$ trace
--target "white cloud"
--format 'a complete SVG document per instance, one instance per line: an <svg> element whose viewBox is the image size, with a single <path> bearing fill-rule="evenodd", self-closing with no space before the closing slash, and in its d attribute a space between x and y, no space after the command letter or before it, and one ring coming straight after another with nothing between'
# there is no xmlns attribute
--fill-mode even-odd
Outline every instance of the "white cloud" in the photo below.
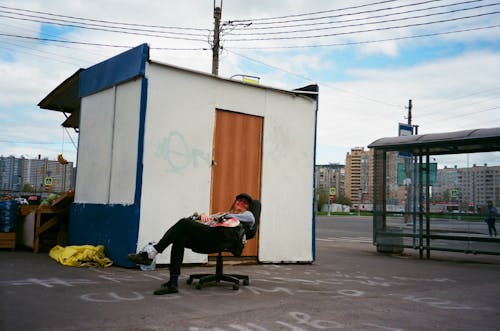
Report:
<svg viewBox="0 0 500 331"><path fill-rule="evenodd" d="M375 96L377 100L382 100L395 106L380 104L345 93L340 93L332 89L321 89L318 128L318 144L330 146L366 146L378 138L397 135L397 122L407 122L405 106L410 98L413 102L413 124L419 124L419 133L429 133L462 130L468 128L491 127L500 126L500 113L498 109L489 111L487 109L498 107L500 99L500 83L495 79L500 73L500 67L493 64L498 63L499 53L477 52L449 59L433 61L408 68L401 68L397 70L386 69L358 70L357 75L358 79L354 82L335 84L336 87L366 95ZM477 100L480 95L473 99L466 98L472 103L471 107L460 110L454 101L475 91L492 90L496 85L495 95L488 94L483 105ZM334 161L343 163L342 154ZM475 116L475 112L485 110L483 115ZM401 104L400 109L395 105Z"/></svg>

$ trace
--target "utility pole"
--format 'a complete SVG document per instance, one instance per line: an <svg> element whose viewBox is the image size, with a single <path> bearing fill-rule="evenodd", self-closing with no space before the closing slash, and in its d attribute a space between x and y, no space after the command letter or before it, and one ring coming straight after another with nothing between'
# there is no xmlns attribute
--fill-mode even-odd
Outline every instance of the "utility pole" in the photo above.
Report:
<svg viewBox="0 0 500 331"><path fill-rule="evenodd" d="M220 0L220 6L216 6L216 0L214 0L214 38L212 52L213 50L212 57L213 57L212 62L212 75L218 75L219 59L220 37L220 24L222 9L222 0Z"/></svg>
<svg viewBox="0 0 500 331"><path fill-rule="evenodd" d="M405 207L404 224L408 223L411 213L410 205L412 200L410 193L415 186L415 177L412 181L411 176L411 158L406 157L404 161L406 175L405 182L405 186L406 192L405 190L406 198ZM412 134L414 134L412 124L412 101L413 100L409 99L408 104L408 124L411 128ZM413 224L415 219L413 215Z"/></svg>
<svg viewBox="0 0 500 331"><path fill-rule="evenodd" d="M408 125L411 125L412 119L412 101L410 98L408 105Z"/></svg>

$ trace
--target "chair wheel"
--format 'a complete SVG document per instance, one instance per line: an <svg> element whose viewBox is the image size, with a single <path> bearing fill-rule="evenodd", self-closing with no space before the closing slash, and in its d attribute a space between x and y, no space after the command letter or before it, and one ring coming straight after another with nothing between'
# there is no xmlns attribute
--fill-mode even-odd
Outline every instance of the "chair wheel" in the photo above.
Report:
<svg viewBox="0 0 500 331"><path fill-rule="evenodd" d="M188 278L186 282L188 285L192 284L193 283L193 279L192 278Z"/></svg>
<svg viewBox="0 0 500 331"><path fill-rule="evenodd" d="M202 289L202 285L199 283L198 284L197 283L195 287L197 288L195 289L201 290Z"/></svg>
<svg viewBox="0 0 500 331"><path fill-rule="evenodd" d="M232 288L234 289L232 290L239 290L239 284L233 284Z"/></svg>
<svg viewBox="0 0 500 331"><path fill-rule="evenodd" d="M249 285L249 280L248 279L244 279L243 282L244 285Z"/></svg>

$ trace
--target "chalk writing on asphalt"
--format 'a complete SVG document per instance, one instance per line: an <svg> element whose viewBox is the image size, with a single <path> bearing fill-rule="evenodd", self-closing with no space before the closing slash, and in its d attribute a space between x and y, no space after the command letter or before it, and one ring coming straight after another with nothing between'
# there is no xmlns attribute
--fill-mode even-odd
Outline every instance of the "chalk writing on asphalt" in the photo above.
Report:
<svg viewBox="0 0 500 331"><path fill-rule="evenodd" d="M444 278L414 278L394 275L386 278L366 275L341 273L328 274L323 277L306 269L302 277L284 277L290 266L270 266L256 272L257 277L252 279L252 284L245 286L241 286L239 291L219 291L215 288L207 288L202 291L194 290L190 291L188 287L177 295L153 297L157 300L176 300L191 296L201 297L220 296L245 296L252 295L263 296L271 294L276 294L289 296L313 294L327 295L333 298L358 298L373 295L369 289L377 287L396 289L401 286L410 283L455 283L454 279ZM154 282L163 281L168 278L167 274L161 271L150 273L130 274L107 272L99 272L96 278L91 279L81 278L29 278L17 280L0 281L0 286L40 286L46 288L71 287L84 287L90 285L111 283L120 284L126 284L134 282ZM106 291L79 294L79 298L84 301L116 303L130 301L138 301L150 298L150 291L142 293L128 286L121 290L112 292ZM401 300L429 306L437 309L452 310L465 310L474 309L471 306L443 298L415 295L411 293L397 293L393 291L385 296L392 296ZM290 286L299 284L300 286Z"/></svg>
<svg viewBox="0 0 500 331"><path fill-rule="evenodd" d="M321 320L313 319L309 314L301 312L289 312L287 316L285 316L286 320L277 320L273 322L274 326L269 329L260 324L249 322L241 324L242 323L231 323L224 327L200 327L192 326L187 329L190 331L221 331L230 330L249 331L253 330L262 331L272 330L276 329L276 325L281 325L280 330L285 330L287 329L295 331L304 331L312 329L317 330L344 328L344 324L331 320Z"/></svg>

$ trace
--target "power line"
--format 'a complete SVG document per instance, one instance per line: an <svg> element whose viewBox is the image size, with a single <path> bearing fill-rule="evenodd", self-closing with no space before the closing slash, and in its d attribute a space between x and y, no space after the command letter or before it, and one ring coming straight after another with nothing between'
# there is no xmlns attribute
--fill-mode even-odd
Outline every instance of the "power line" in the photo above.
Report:
<svg viewBox="0 0 500 331"><path fill-rule="evenodd" d="M231 49L246 49L250 50L277 49L309 48L331 47L344 46L350 46L368 44L383 42L404 40L409 39L429 37L459 33L475 31L496 28L500 27L500 24L496 25L493 25L481 27L441 32L430 33L410 36L389 38L369 40L363 41L352 42L334 43L324 44L302 45L273 46L247 46L249 47L241 46L231 47Z"/></svg>
<svg viewBox="0 0 500 331"><path fill-rule="evenodd" d="M453 100L450 100L440 101L433 103L421 106L419 106L419 110L420 109L430 108L430 107L445 103L452 102L456 101L456 100L485 93L486 92L494 91L495 90L500 89L500 86L495 86L497 87L486 89L484 89L463 95L459 96L455 96ZM423 113L426 114L428 113Z"/></svg>
<svg viewBox="0 0 500 331"><path fill-rule="evenodd" d="M4 140L0 140L0 143L5 143L20 144L24 144L43 145L52 145L61 144L61 141L51 142L30 141L22 141Z"/></svg>
<svg viewBox="0 0 500 331"><path fill-rule="evenodd" d="M350 31L329 34L298 36L270 38L251 38L237 39L225 38L225 42L246 41L281 40L318 38L353 34L402 28L447 22L457 20L477 17L499 13L500 12L493 12L473 15L469 16L431 22L419 23L364 30ZM113 27L120 30L95 28L79 25L55 23L61 25L87 29L93 29L116 33L135 34L155 37L204 42L208 41L203 39L159 35L146 33L141 32L147 31L158 32L154 30L139 30L141 33L127 31L123 31L124 27ZM85 19L72 16L60 15L50 13L27 10L12 7L0 6L0 8L5 8L13 10L17 10L46 15L76 19L84 20L94 22L104 22L108 24L117 24L129 26L148 26L146 25L90 19ZM270 48L284 48L307 47L321 47L341 45L352 45L393 40L398 40L412 38L413 37L407 37L380 39L375 41L359 42L337 44L317 45L285 46L261 47L259 49ZM376 3L324 11L323 12L339 11L348 9L365 7L371 5L393 2L394 1L382 1ZM74 42L66 41L69 43L76 43L86 45L118 47L128 48L129 46L89 43L83 42ZM383 9L390 9L412 6L419 4L434 2L443 0L433 0L388 8ZM164 50L204 50L207 48L161 48ZM322 29L308 29L310 30L277 32L278 33L287 33L311 31L318 31ZM61 40L48 38L39 38L38 40L44 41L61 42ZM418 16L419 18L433 15L444 14L444 12L437 13ZM380 23L382 22L369 22L351 26L359 26L369 24ZM151 25L150 27L172 28L187 29L189 28L155 26ZM484 0L471 0L459 3L460 4L482 1ZM430 36L449 33L433 33L420 36ZM458 9L447 13L458 11L470 10L475 8ZM12 37L25 38L31 38L26 36L16 35L11 35ZM314 13L307 14L289 15L290 16L310 15ZM417 17L410 17L408 18L402 18L396 20L404 20ZM474 29L465 29L459 31L471 31ZM260 47L239 47L247 49ZM0 15L0 17L6 17L13 18L6 15ZM261 33L258 35L270 34L272 33ZM374 11L381 11L382 9L377 9ZM489 27L484 27L476 29L483 29ZM486 6L492 6L491 3ZM197 29L201 31L206 29ZM40 22L39 19L34 21Z"/></svg>
<svg viewBox="0 0 500 331"><path fill-rule="evenodd" d="M500 27L500 23L499 25L493 25L473 28L431 33L409 36L389 38L353 42L335 43L324 44L302 45L274 46L247 46L249 47L241 46L231 47L231 49L249 49L247 50L278 49L305 48L336 47L337 46L350 46L383 42L394 41L418 38L429 37L458 33L468 32L496 28ZM98 46L118 48L132 48L136 46L124 45L119 45L85 42L64 40L52 38L48 38L34 37L14 34L0 33L0 36L25 39L61 43L86 45L91 46ZM162 50L181 50L186 51L193 50L197 51L202 50L209 50L205 47L191 48L190 47L182 48L178 47L174 48L164 47L150 47L151 49ZM227 50L227 46L223 48Z"/></svg>
<svg viewBox="0 0 500 331"><path fill-rule="evenodd" d="M17 21L15 22L5 22L4 25L5 30L10 31L16 31L16 34L23 35L28 34L28 36L37 36L40 34L40 37L51 38L56 38L58 34L55 34L45 31L41 34L39 29L31 28L32 25L26 26L25 27L21 21ZM76 50L76 47L68 44L56 43L51 43L54 47L59 48L63 51L57 52L66 58L72 58L76 60L80 63L84 63L88 61L90 55L94 55L99 58L103 56L102 52L99 53L89 50L85 52L85 59L75 57L76 52L71 52L69 55L67 51ZM41 47L34 47L33 51L37 53L48 54L54 54ZM11 43L20 47L26 43L18 42ZM3 37L2 39L5 43L10 38L8 37ZM37 46L28 41L26 42L33 46ZM22 34L21 31L27 32Z"/></svg>
<svg viewBox="0 0 500 331"><path fill-rule="evenodd" d="M125 22L120 22L103 20L99 20L79 17L63 15L45 12L29 10L25 9L5 6L0 5L0 8L3 8L11 10L40 14L49 16L60 17L79 20L109 24L140 27L156 28L165 29L183 30L206 31L209 29L201 28L194 28L171 26L151 25L137 24Z"/></svg>
<svg viewBox="0 0 500 331"><path fill-rule="evenodd" d="M440 119L439 123L441 123L446 120L451 121L460 118L476 115L480 113L488 112L491 111L496 110L500 108L499 106L495 107L494 107L464 114L454 115L452 115L448 117L440 118ZM424 125L427 127L439 126L442 125L435 121L434 120ZM423 124L419 125L422 126L422 125Z"/></svg>
<svg viewBox="0 0 500 331"><path fill-rule="evenodd" d="M477 105L483 103L488 102L495 99L486 99L479 101L461 105L457 107L453 107L453 112L456 113L456 110L460 108L465 108ZM426 112L424 113L419 113L418 117L419 119L429 117L433 117L440 116L442 112L435 112L429 113L431 112ZM468 113L464 115L463 114L453 115L453 118L461 117L469 115L468 114ZM485 110L492 110L497 109L500 107L496 107L487 109ZM458 112L460 113L460 109Z"/></svg>
<svg viewBox="0 0 500 331"><path fill-rule="evenodd" d="M308 26L306 27L321 25L334 24L351 22L358 21L368 20L385 17L394 16L416 12L441 8L456 6L466 4L485 1L483 0L469 0L462 2L431 7L421 8L398 12L372 16L368 17L354 18L343 20L338 20L323 22L308 22L301 24L282 25L276 26L252 27L256 24L249 24L238 26L238 25L233 27L233 30L243 29L247 31L250 30L262 30L279 29L291 27L299 27ZM337 15L328 18L338 18L347 15ZM407 7L406 6L399 6L401 7ZM355 13L358 14L363 14L361 13Z"/></svg>
<svg viewBox="0 0 500 331"><path fill-rule="evenodd" d="M40 16L14 13L17 15L22 15L26 17L33 17L37 19L41 19L45 24L48 19L50 24L55 24L80 28L93 29L117 33L138 34L152 36L147 34L127 32L125 27L112 26L108 27L103 25L88 23L93 22L134 27L146 27L176 29L188 29L190 28L172 27L167 27L107 21L81 18L56 14L26 10L12 7L0 6L0 8L4 8L45 15L66 18L88 21L74 25L70 25L50 22L52 19ZM390 38L358 42L315 45L260 47L255 49L284 48L304 48L355 45L379 42L435 36L439 35L486 29L499 27L500 25L492 25L490 26L473 28L444 32L431 33L413 36ZM358 31L348 31L341 33L327 35L307 36L301 36L286 38L268 38L246 39L239 40L235 39L228 39L225 41L249 41L253 40L294 39L315 38L339 35L347 35L365 32L386 30L414 26L418 26L446 22L495 14L500 12L495 12L491 13L485 13L439 21L405 25ZM64 44L75 44L93 46L127 48L131 48L134 46L63 40L52 38L46 38L25 36L17 34L12 34L0 33L1 36L59 43ZM302 17L301 16L359 8L394 2L394 0L356 6L313 13L282 16L278 18ZM433 0L388 8L376 9L357 13L341 14L344 15L351 15L370 12L379 12L384 10L414 6L443 0ZM344 92L356 95L365 99L384 104L396 107L402 107L399 105L394 105L378 100L360 95L343 89ZM159 48L151 47L151 49L166 50L206 50L209 48ZM224 48L230 52L255 62L259 62L267 66L272 66L229 50ZM274 67L274 68L305 79L312 82L311 79L289 72L280 68ZM482 1L484 0L472 0L459 3L463 4ZM143 32L146 31L159 32L154 30L127 29ZM102 26L107 28L105 29L91 28L87 26ZM231 47L231 49L252 49L249 47ZM457 11L475 9L473 8L459 9L448 12L449 13ZM56 19L56 21L73 23L75 22L61 19ZM193 38L174 37L174 39L190 40ZM198 31L211 31L206 29L192 29ZM206 42L206 40L194 39L194 41L201 41ZM155 37L167 37L159 35L151 35ZM421 16L424 17L438 14L430 14ZM31 20L17 17L18 20ZM353 26L361 26L369 23L359 24ZM258 20L263 21L267 19L263 18ZM414 11L420 11L425 9L418 9ZM400 12L392 15L403 14ZM485 6L477 6L476 9ZM435 8L447 6L436 6ZM308 18L310 20L319 18ZM242 21L231 21L234 22L244 22ZM459 5L453 4L448 6ZM312 31L320 30L319 28Z"/></svg>
<svg viewBox="0 0 500 331"><path fill-rule="evenodd" d="M376 28L372 29L362 30L358 30L326 34L316 35L301 36L281 37L274 37L244 38L226 39L226 41L235 42L259 41L274 40L285 40L308 39L341 36L348 35L371 32L380 31L384 31L396 29L430 25L435 24L456 21L467 19L476 18L500 13L500 11L491 12L478 14L447 19L440 20L429 22L417 23L394 26Z"/></svg>
<svg viewBox="0 0 500 331"><path fill-rule="evenodd" d="M274 35L296 33L326 30L354 27L377 24L402 21L413 19L425 18L433 16L444 15L464 11L479 9L498 5L498 3L493 4L480 5L473 7L457 9L445 11L414 16L410 16L399 18L388 19L379 21L367 22L355 24L348 24L344 25L319 28L313 28L294 30L271 32L258 32L259 35ZM418 11L428 10L430 8L424 8L415 10L403 12L388 14L365 18L359 18L341 21L307 24L306 26L316 25L348 23L348 22L363 21L375 18L389 17L390 16L405 14ZM235 33L231 32L231 35L255 35L256 33ZM266 28L254 28L257 29L267 29L265 30L281 28L283 27L268 27ZM442 7L449 7L448 6L441 6L433 7L430 9L434 9ZM482 1L484 0L475 0L471 2Z"/></svg>
<svg viewBox="0 0 500 331"><path fill-rule="evenodd" d="M294 73L282 68L268 64L262 61L258 60L252 58L236 52L226 49L224 49L228 52L238 56L246 59L252 62L264 65L271 68L281 71L288 74L299 78L304 79L309 82L318 83L312 79L305 76ZM351 94L364 99L381 104L387 105L392 107L401 108L401 105L397 105L386 102L362 95L355 92L344 89L337 87L331 86L330 84L322 83L322 85L341 91L345 93Z"/></svg>
<svg viewBox="0 0 500 331"><path fill-rule="evenodd" d="M75 44L91 46L113 47L114 48L132 48L137 45L132 46L128 45L119 45L109 44L97 43L77 41L61 40L60 39L46 38L35 37L19 35L11 34L0 33L0 36L4 36L9 37L26 39L33 40L52 42L60 43ZM156 48L154 47L150 47L151 49L164 50L205 50L208 48L174 48L160 47Z"/></svg>
<svg viewBox="0 0 500 331"><path fill-rule="evenodd" d="M390 10L406 8L407 7L412 7L424 4L443 1L444 0L430 0L426 1L415 3L396 6L391 7L379 8L358 12L350 13L343 13L335 15L317 17L305 18L300 19L279 21L273 22L248 22L245 24L236 24L236 26L240 26L249 29L254 25L265 25L269 27L269 25L284 24L296 22L307 22L307 24L315 24L310 21L315 21L327 19L337 19L342 17L363 15L366 14L376 13ZM330 11L342 11L346 9L334 9ZM468 0L474 2L480 2L485 0ZM444 6L453 6L452 4ZM307 13L302 15L308 15Z"/></svg>
<svg viewBox="0 0 500 331"><path fill-rule="evenodd" d="M152 34L145 30L138 30L140 31L144 31L144 33L134 32L134 29L127 29L119 27L113 28L104 28L88 26L80 24L66 24L49 21L41 19L22 18L6 15L0 14L0 17L2 17L19 20L58 25L76 28L108 32L120 33L124 34L137 35L152 37L181 40L206 42L206 39L200 39L188 37L178 37L174 35L190 35L192 34L174 33L169 32L153 31L159 33L165 33L163 34ZM165 35L168 33L169 35Z"/></svg>
<svg viewBox="0 0 500 331"><path fill-rule="evenodd" d="M3 48L4 50L8 50L26 54L30 55L34 55L33 52L37 52L37 50L31 47L26 46L22 45L18 45L5 41L1 41L0 48ZM51 61L56 61L60 63L64 63L73 66L78 66L77 62L71 62L67 61L67 56L63 54L59 54L50 52L43 52L49 55L41 55L37 54L36 56L39 58L44 58ZM15 48L25 48L23 49L17 49ZM81 59L79 62L81 63Z"/></svg>
<svg viewBox="0 0 500 331"><path fill-rule="evenodd" d="M44 17L22 14L14 13L6 11L0 10L0 12L9 14L13 14L24 17L19 17L8 15L0 15L0 17L4 17L12 19L27 21L64 26L80 28L94 30L112 32L133 33L129 31L149 33L151 32L156 33L179 35L194 36L205 36L198 33L170 32L157 30L145 29L141 29L117 26L109 26L98 24L87 23L83 22L79 22L57 19L48 19Z"/></svg>
<svg viewBox="0 0 500 331"><path fill-rule="evenodd" d="M0 17L17 20L57 25L75 28L117 33L137 35L153 37L180 40L202 42L206 43L210 33L210 29L192 28L170 26L150 25L138 24L90 19L72 16L63 15L4 6L0 7L8 10L0 10ZM177 30L184 31L188 30L205 32L204 34L198 33L176 32ZM35 15L31 14L40 14L45 16ZM202 38L193 38L191 37L204 37ZM166 30L175 30L173 31L164 31Z"/></svg>
<svg viewBox="0 0 500 331"><path fill-rule="evenodd" d="M332 12L343 11L351 9L355 9L382 4L396 1L398 0L387 0L383 1L355 6L354 6L337 9L334 9L314 12L310 13L298 14L284 16L274 17L263 18L245 19L227 21L224 23L231 24L241 22L244 24L250 22L252 23L257 21L272 20L287 18L314 15ZM444 1L442 0L433 0L431 1L427 1L425 2Z"/></svg>

